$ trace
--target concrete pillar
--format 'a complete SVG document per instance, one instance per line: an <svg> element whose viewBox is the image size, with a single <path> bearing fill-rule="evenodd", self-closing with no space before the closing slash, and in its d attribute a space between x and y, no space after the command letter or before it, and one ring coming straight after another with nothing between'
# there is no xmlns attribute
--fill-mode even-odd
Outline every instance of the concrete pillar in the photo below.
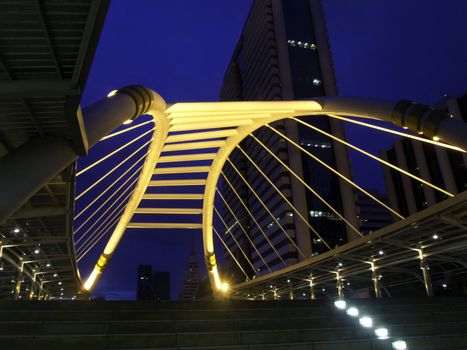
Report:
<svg viewBox="0 0 467 350"><path fill-rule="evenodd" d="M23 281L23 266L21 260L20 261L19 266L16 277L14 289L14 298L15 300L20 299L21 293L21 289Z"/></svg>
<svg viewBox="0 0 467 350"><path fill-rule="evenodd" d="M419 245L419 250L420 268L422 272L423 279L424 285L427 295L428 296L432 296L434 295L431 281L431 277L429 271L429 265L426 260L424 256L422 247L420 246Z"/></svg>
<svg viewBox="0 0 467 350"><path fill-rule="evenodd" d="M310 299L312 300L316 300L315 289L314 285L311 282L310 285Z"/></svg>
<svg viewBox="0 0 467 350"><path fill-rule="evenodd" d="M340 277L340 275L339 271L337 271L336 276L336 286L339 300L344 298L344 287L342 281Z"/></svg>
<svg viewBox="0 0 467 350"><path fill-rule="evenodd" d="M0 225L34 194L44 186L48 181L74 162L78 158L79 152L75 150L70 140L50 137L32 139L4 157L0 159L0 192L2 196L0 203ZM85 127L90 148L101 139L124 122L148 111L153 104L159 105L163 101L156 93L141 87L131 87L120 90L116 95L97 102L83 111Z"/></svg>
<svg viewBox="0 0 467 350"><path fill-rule="evenodd" d="M381 284L377 274L375 270L373 270L372 273L372 277L374 290L376 298L380 299L381 297L382 299Z"/></svg>

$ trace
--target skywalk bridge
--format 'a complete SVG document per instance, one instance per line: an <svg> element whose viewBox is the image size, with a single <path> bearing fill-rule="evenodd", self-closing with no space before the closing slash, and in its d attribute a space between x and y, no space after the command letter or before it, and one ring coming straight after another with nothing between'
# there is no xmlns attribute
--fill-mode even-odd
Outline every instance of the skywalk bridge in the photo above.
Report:
<svg viewBox="0 0 467 350"><path fill-rule="evenodd" d="M65 236L65 244L70 248L68 259L73 263L67 268L51 267L54 259L64 259L61 255L55 256L47 247L48 239L30 239L24 227L18 229L22 234L20 239L15 238L14 217L25 201L59 172L77 160L79 155L71 142L52 139L32 140L2 159L2 168L13 170L3 173L2 191L9 200L2 206L1 217L9 224L13 237L2 238L2 256L9 264L11 283L8 289L17 297L24 297L23 282L28 279L32 281L26 284L29 297L76 297L79 293L92 291L109 262L123 235L133 229L186 229L202 231L206 265L215 295L250 298L272 298L306 296L314 298L333 284L338 295L342 296L345 289L357 291L371 285L377 297L389 287L416 279L425 285L428 294L432 293L429 268L437 275L447 263L453 272L465 268L462 250L465 243L465 192L456 196L435 185L303 120L299 116L327 115L331 118L353 120L344 116L387 120L425 136L421 137L386 129L382 130L461 152L466 148L465 124L441 111L407 101L397 102L339 98L322 98L311 101L181 103L169 105L156 93L143 87L135 86L112 91L106 98L83 111L83 122L89 147L105 146L96 159L84 163L73 175L78 180L88 177L75 195L73 237ZM405 218L338 170L333 168L275 127L274 121L292 120L359 152L451 198L410 218ZM225 165L231 167L269 214L271 218L302 257L300 263L274 271L270 270L264 258L241 224L237 224L271 273L251 276L225 242L225 237L230 234L246 264L255 267L223 220L216 203L222 200L227 208L232 210L218 188L221 182L235 190L224 170ZM364 237L350 219L335 208L254 135L256 130L267 128L354 188L364 193L402 220L384 229ZM243 149L240 142L250 137L269 154L271 161L276 161L335 214L357 238L346 245L333 249L325 240L325 233L316 230L302 213L262 171L256 160ZM300 248L300 236L293 237L243 176L229 157L234 149L240 150L247 160L290 208L294 219L302 223L328 248L328 252L317 256L306 256ZM246 282L235 285L220 273L216 259L214 237L220 241L244 275ZM79 278L64 287L63 274L80 275L75 265L101 243L106 242L94 269L83 283ZM280 258L278 250L238 194L238 198L274 252ZM25 173L20 185L14 177L32 161L40 171ZM371 123L357 122L369 128L375 128ZM19 270L16 279L10 272ZM56 288L48 290L48 283ZM42 259L31 259L38 254ZM112 140L111 147L106 146Z"/></svg>
<svg viewBox="0 0 467 350"><path fill-rule="evenodd" d="M329 133L313 124L314 116L328 115L331 121L357 124L371 132L387 132L461 153L465 159L467 133L465 124L440 110L408 101L378 101L365 99L321 98L309 101L210 103L177 103L169 105L156 93L144 87L128 87L111 92L108 97L82 111L80 101L109 2L105 0L82 0L70 2L41 1L7 2L0 3L2 44L0 64L0 299L28 299L75 298L92 291L124 234L131 234L131 230L195 230L203 235L205 261L215 295L251 299L311 298L360 293L389 294L392 286L418 281L431 294L430 278L465 269L466 193L454 194L347 141L343 135ZM312 130L324 137L344 154L347 148L358 152L418 183L433 189L448 199L407 219L353 181L349 174L326 163L311 150L287 135L280 126L283 121ZM336 209L279 154L258 136L264 129L300 156L307 157L334 175L350 194L359 190L400 221L364 237L358 228L351 208ZM294 206L289 197L262 169L265 160L287 172L294 183L315 198L345 225L350 242L334 249L326 240L326 234L315 229L303 208ZM291 209L288 218L277 217L230 155L238 151L267 189ZM268 237L266 220L255 216L236 184L246 188L267 215L269 224L280 228L280 235L297 254L298 263L290 264L283 259L274 239ZM217 260L225 251L241 278L232 280L219 270ZM242 218L237 217L233 205L239 206L266 244L262 248L257 246ZM81 260L96 257L97 262L91 276L81 276L78 268ZM270 269L265 251L283 261L280 269ZM311 236L327 251L315 256L310 242ZM246 139L267 160L259 159L243 146ZM376 119L392 122L400 131L371 123ZM287 219L302 227L301 233L287 230ZM232 194L234 201L221 195L226 187ZM261 266L259 270L249 254L256 254ZM252 251L244 251L245 241Z"/></svg>

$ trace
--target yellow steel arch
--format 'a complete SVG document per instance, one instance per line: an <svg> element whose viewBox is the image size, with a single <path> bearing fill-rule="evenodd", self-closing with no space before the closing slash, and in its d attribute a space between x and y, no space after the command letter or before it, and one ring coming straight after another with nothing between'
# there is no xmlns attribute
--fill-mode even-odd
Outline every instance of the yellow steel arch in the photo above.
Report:
<svg viewBox="0 0 467 350"><path fill-rule="evenodd" d="M168 124L166 115L164 112L166 108L166 104L163 98L152 90L154 102L147 114L152 116L153 121L156 126L151 136L151 140L146 158L134 191L127 204L122 215L117 224L110 238L90 275L85 282L83 286L85 290L90 291L93 289L115 250L138 206L149 182L156 163L159 157L168 133Z"/></svg>
<svg viewBox="0 0 467 350"><path fill-rule="evenodd" d="M117 246L127 227L149 228L153 227L176 228L202 228L205 259L211 283L217 290L222 289L223 285L218 270L215 257L212 228L215 191L220 174L228 156L242 140L255 130L269 123L282 119L303 115L313 115L320 114L322 109L320 104L314 101L233 102L193 103L177 103L165 109L165 103L160 96L154 93L157 102L149 112L156 124L147 156L135 190L126 207L104 250L90 275L84 284L84 288L89 291L93 289ZM150 182L151 177L157 164L162 162L166 163L190 160L202 160L213 159L211 165L207 167L190 167L184 168L188 172L204 171L208 172L207 180L195 184L205 184L203 197L202 222L201 226L176 223L150 223L130 224L131 219L143 197ZM219 147L218 151L214 154L165 157L161 157L161 153L165 151L177 151L187 149L187 145L192 149ZM183 209L173 208L173 214L183 213ZM165 173L170 173L170 168L164 168ZM175 131L180 133L168 135ZM164 213L170 213L170 208ZM159 185L168 184L166 181ZM223 141L218 140L225 137Z"/></svg>
<svg viewBox="0 0 467 350"><path fill-rule="evenodd" d="M229 155L243 139L259 128L273 122L283 119L307 115L339 114L374 119L389 120L393 104L384 102L378 104L371 101L348 99L344 106L336 104L332 100L298 101L180 103L167 106L158 94L154 93L155 102L148 114L152 115L157 127L153 134L148 154L135 190L94 269L84 285L85 290L91 291L94 287L127 228L202 228L205 260L214 294L224 288L216 263L213 238L213 215L216 186L223 167ZM202 214L202 224L190 223L130 223L134 213L195 214ZM160 208L154 209L142 208L138 210L138 206L143 198L148 199L196 199L203 200L202 212L189 208ZM204 195L197 195L189 192L173 194L145 194L148 186L195 186L204 185ZM188 174L200 172L208 173L206 180L167 180L151 181L152 174L184 173ZM161 152L166 152L218 148L216 153L182 154L161 156ZM196 160L213 160L210 166L181 166L169 167L171 163L175 163ZM157 164L169 165L162 168L156 168ZM365 107L369 105L370 113Z"/></svg>

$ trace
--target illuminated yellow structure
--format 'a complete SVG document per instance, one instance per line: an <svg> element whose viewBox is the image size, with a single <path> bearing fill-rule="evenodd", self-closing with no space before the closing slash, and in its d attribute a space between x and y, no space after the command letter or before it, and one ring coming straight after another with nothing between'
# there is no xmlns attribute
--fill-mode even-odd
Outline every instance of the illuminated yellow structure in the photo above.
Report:
<svg viewBox="0 0 467 350"><path fill-rule="evenodd" d="M339 98L326 98L309 101L234 102L192 103L178 103L167 106L161 97L156 93L151 91L151 103L141 111L152 116L154 124L148 152L134 190L110 238L93 271L84 284L85 290L92 291L127 228L201 228L203 233L204 255L212 287L219 292L226 292L229 285L220 276L215 256L213 238L213 216L216 188L223 167L232 151L239 145L241 141L258 129L280 119L317 115L342 115L391 121L397 124L435 139L450 140L454 146L438 143L451 148L466 147L466 142L462 137L463 132L452 132L457 128L451 126L453 120L447 116L442 118L423 115L418 123L413 122L410 112L413 104L406 101L395 102ZM202 223L153 222L131 223L134 213L171 214L202 214ZM203 203L202 210L189 208L137 208L143 198L148 199L202 199ZM147 194L147 188L161 186L204 186L204 193L199 197L189 192L174 194ZM187 180L151 180L152 174L187 173ZM129 104L135 98L123 89L109 93L107 104L112 104L112 99L127 99ZM218 148L217 152L212 153L180 154L161 156L163 152L211 149ZM199 161L199 160L212 160L211 166L175 166L179 162ZM189 179L190 174L207 173L207 180ZM157 168L157 164L164 164L164 168ZM456 125L462 130L465 125ZM450 196L445 190L437 189ZM136 115L128 119L135 119ZM428 186L435 186L425 182Z"/></svg>

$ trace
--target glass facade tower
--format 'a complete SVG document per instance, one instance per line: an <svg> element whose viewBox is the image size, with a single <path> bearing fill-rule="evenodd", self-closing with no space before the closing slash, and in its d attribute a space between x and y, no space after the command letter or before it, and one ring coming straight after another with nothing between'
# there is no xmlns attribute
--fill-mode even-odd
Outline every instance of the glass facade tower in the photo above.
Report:
<svg viewBox="0 0 467 350"><path fill-rule="evenodd" d="M337 95L336 87L321 5L320 1L310 0L256 0L253 5L226 73L220 96L222 101L283 100L300 100L327 95ZM326 250L322 241L316 237L280 196L249 162L240 151L235 151L230 158L237 169L228 163L223 170L227 178L222 185L222 193L232 210L225 206L224 214L228 232L223 237L238 259L246 260L230 235L234 236L254 265L250 272L251 277L292 264ZM323 237L332 248L353 238L343 222L281 165L273 160L259 144L248 138L241 145L282 193ZM304 154L277 134L265 127L254 133L256 137L339 211L356 223L355 201L352 190L321 165ZM351 176L346 150L321 134L290 120L285 120L272 124L276 129L345 175ZM304 118L305 121L325 131L342 137L344 132L341 122L322 116ZM294 241L303 253L299 253L283 231ZM252 190L247 186L238 172L251 184ZM277 253L267 241L265 234L277 249ZM247 233L257 249L244 237ZM270 214L261 202L266 203L274 218ZM261 200L254 195L252 189L257 193Z"/></svg>

